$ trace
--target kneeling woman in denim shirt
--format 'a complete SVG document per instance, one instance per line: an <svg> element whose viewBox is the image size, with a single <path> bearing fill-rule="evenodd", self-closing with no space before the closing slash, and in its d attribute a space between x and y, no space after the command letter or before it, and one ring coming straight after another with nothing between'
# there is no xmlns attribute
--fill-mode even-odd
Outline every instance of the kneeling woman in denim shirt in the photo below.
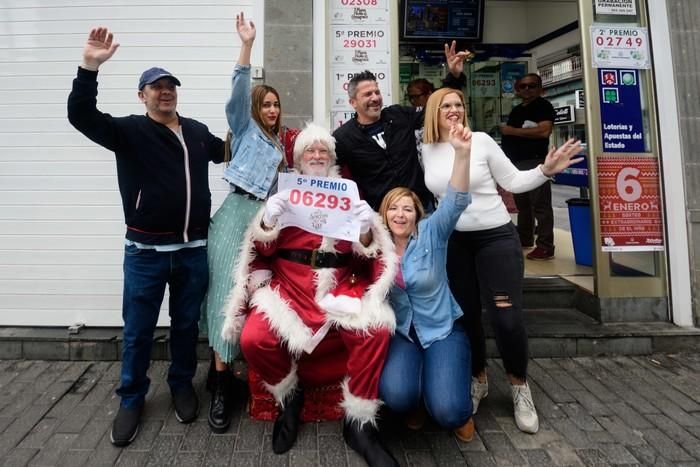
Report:
<svg viewBox="0 0 700 467"><path fill-rule="evenodd" d="M396 315L396 333L392 339L380 382L380 396L388 406L396 412L409 414L408 427L416 429L422 425L421 416L423 404L433 419L443 427L454 430L457 437L465 442L473 438L472 404L470 392L471 377L469 340L463 328L456 320L463 314L448 287L446 271L446 259L447 243L460 215L471 202L471 196L468 191L472 131L457 123L451 127L449 141L455 151L455 158L447 192L434 213L425 219L419 198L408 188L395 188L385 196L380 207L380 214L391 232L397 254L401 256L399 272L389 297Z"/></svg>

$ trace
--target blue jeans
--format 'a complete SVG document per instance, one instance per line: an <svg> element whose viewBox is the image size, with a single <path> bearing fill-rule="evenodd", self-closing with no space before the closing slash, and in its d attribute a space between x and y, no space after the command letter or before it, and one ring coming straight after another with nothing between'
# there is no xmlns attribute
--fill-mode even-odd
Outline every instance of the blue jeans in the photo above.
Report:
<svg viewBox="0 0 700 467"><path fill-rule="evenodd" d="M170 252L160 252L150 249L139 249L134 246L125 246L124 266L123 319L124 323L121 380L121 384L117 391L123 407L132 408L142 406L150 383L147 374L156 324L167 284L170 290L169 313L171 319L170 332L170 343L171 363L168 374L168 383L172 392L177 392L190 384L195 373L197 364L196 349L201 303L206 293L208 282L207 251L205 247L187 248Z"/></svg>
<svg viewBox="0 0 700 467"><path fill-rule="evenodd" d="M455 323L452 331L446 338L435 342L426 349L421 348L417 341L413 342L398 334L393 336L380 380L379 393L384 402L393 410L400 413L406 413L416 409L419 405L422 399L428 412L439 425L449 429L458 428L465 424L472 415L471 384L471 360L469 340L460 324Z"/></svg>

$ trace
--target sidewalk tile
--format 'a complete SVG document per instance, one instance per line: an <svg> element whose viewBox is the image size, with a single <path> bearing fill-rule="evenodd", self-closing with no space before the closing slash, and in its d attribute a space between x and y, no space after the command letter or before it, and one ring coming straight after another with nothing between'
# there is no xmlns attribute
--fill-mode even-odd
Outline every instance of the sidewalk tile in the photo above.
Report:
<svg viewBox="0 0 700 467"><path fill-rule="evenodd" d="M155 439L151 448L147 463L147 464L160 465L172 465L177 454L183 439L182 435L159 434Z"/></svg>
<svg viewBox="0 0 700 467"><path fill-rule="evenodd" d="M551 458L545 449L532 449L528 450L524 450L522 453L530 465L534 466L543 467L552 467L556 465Z"/></svg>
<svg viewBox="0 0 700 467"><path fill-rule="evenodd" d="M631 428L626 425L616 416L609 417L597 417L598 422L620 443L627 446L635 446L644 444L643 436L641 431Z"/></svg>
<svg viewBox="0 0 700 467"><path fill-rule="evenodd" d="M345 448L345 443L342 436L334 435L319 435L319 456L321 465L326 466L346 465L347 459ZM266 450L272 449L267 446L263 448Z"/></svg>
<svg viewBox="0 0 700 467"><path fill-rule="evenodd" d="M53 434L41 450L31 461L30 465L45 466L58 464L57 460L61 458L74 442L78 435L76 434L65 434L59 433L57 434Z"/></svg>
<svg viewBox="0 0 700 467"><path fill-rule="evenodd" d="M208 440L208 444L205 451L206 455L204 463L208 466L228 466L231 461L236 440L236 437L231 435L211 435Z"/></svg>
<svg viewBox="0 0 700 467"><path fill-rule="evenodd" d="M265 426L267 422L252 420L248 418L244 418L241 422L235 448L236 451L251 451L270 450L271 446L267 445L263 445L263 435L265 431Z"/></svg>
<svg viewBox="0 0 700 467"><path fill-rule="evenodd" d="M290 451L289 458L289 463L290 467L305 467L319 465L319 455L318 450L310 450L310 451L294 449Z"/></svg>
<svg viewBox="0 0 700 467"><path fill-rule="evenodd" d="M629 451L626 447L619 444L609 443L599 444L598 447L603 453L610 464L621 465L629 465L638 463L638 461Z"/></svg>
<svg viewBox="0 0 700 467"><path fill-rule="evenodd" d="M492 454L497 465L523 465L526 461L504 433L487 432L482 435L482 439L490 454Z"/></svg>
<svg viewBox="0 0 700 467"><path fill-rule="evenodd" d="M205 454L202 450L197 452L180 452L176 455L174 463L172 465L188 467L197 466L201 465L205 457Z"/></svg>
<svg viewBox="0 0 700 467"><path fill-rule="evenodd" d="M230 466L235 467L259 467L261 464L261 451L238 451L233 454Z"/></svg>
<svg viewBox="0 0 700 467"><path fill-rule="evenodd" d="M673 440L659 430L655 429L644 429L642 431L645 441L651 446L652 446L667 459L674 462L685 461L693 461L695 459Z"/></svg>
<svg viewBox="0 0 700 467"><path fill-rule="evenodd" d="M437 467L438 465L434 459L432 454L430 451L420 450L414 450L406 453L407 465L411 467Z"/></svg>
<svg viewBox="0 0 700 467"><path fill-rule="evenodd" d="M464 452L464 455L467 465L473 466L488 467L497 467L496 461L494 459L493 455L487 452Z"/></svg>
<svg viewBox="0 0 700 467"><path fill-rule="evenodd" d="M555 441L544 446L544 448L552 460L555 465L578 466L583 465L574 448L565 441Z"/></svg>

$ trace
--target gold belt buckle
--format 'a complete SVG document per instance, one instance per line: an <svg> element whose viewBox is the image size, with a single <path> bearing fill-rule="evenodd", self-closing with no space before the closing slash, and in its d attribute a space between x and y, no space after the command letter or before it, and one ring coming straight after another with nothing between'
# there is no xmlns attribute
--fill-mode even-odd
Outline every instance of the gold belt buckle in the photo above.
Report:
<svg viewBox="0 0 700 467"><path fill-rule="evenodd" d="M312 269L316 269L317 268L316 263L318 250L317 249L313 249L311 252L310 267L311 265Z"/></svg>

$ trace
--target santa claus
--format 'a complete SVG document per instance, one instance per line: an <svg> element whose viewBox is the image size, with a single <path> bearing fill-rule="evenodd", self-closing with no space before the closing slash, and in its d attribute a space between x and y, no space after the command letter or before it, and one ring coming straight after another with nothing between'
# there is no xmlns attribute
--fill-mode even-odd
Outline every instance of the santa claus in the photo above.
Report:
<svg viewBox="0 0 700 467"><path fill-rule="evenodd" d="M394 313L385 300L396 274L397 259L392 242L379 216L363 200L352 208L360 227L360 242L352 242L319 236L296 227L279 228L277 220L289 207L289 191L284 191L270 197L248 229L239 262L235 267L235 286L226 309L227 315L223 331L224 337L238 343L249 367L259 374L280 408L273 430L273 452L280 454L290 450L297 437L304 385L297 372L297 363L315 350L330 332L342 340L348 356L328 366L341 367L344 378L342 384L343 398L341 405L344 411L343 431L346 442L372 466L399 465L378 438L376 419L381 402L378 398L378 382L395 325ZM338 176L334 139L326 129L310 123L298 136L294 148L294 167L303 174L317 176ZM318 368L319 375L335 373L332 368Z"/></svg>

